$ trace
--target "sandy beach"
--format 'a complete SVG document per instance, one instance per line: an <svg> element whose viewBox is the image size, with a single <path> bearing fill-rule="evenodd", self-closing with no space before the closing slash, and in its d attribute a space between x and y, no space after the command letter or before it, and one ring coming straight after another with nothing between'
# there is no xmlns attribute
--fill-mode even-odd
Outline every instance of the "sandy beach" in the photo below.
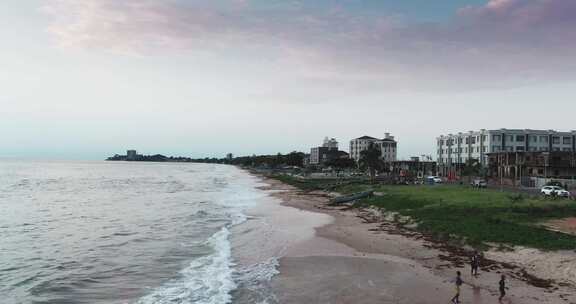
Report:
<svg viewBox="0 0 576 304"><path fill-rule="evenodd" d="M299 210L330 216L319 218L314 226L315 233L302 236L285 247L279 263L279 274L273 278L271 284L279 303L401 303L420 304L449 303L455 289L453 281L457 270L461 271L465 282L461 295L461 303L498 303L498 281L501 274L507 275L508 296L501 303L542 304L576 303L576 290L573 283L573 267L569 262L574 260L574 252L548 253L519 249L509 252L489 251L482 262L479 276L473 277L470 273L468 251L436 242L424 235L401 228L370 210L362 210L330 207L326 205L330 197L330 193L318 192L304 193L297 189L272 179L265 179L266 188L285 205ZM309 222L303 226L310 227Z"/></svg>

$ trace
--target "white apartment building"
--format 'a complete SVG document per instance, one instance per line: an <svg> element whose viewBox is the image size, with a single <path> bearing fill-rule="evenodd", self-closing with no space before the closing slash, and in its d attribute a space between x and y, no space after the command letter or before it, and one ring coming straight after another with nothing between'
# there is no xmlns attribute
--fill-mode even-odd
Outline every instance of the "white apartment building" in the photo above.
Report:
<svg viewBox="0 0 576 304"><path fill-rule="evenodd" d="M382 160L389 162L396 161L397 157L397 143L394 138L394 136L390 136L390 133L385 133L385 137L382 139L366 136L354 139L350 141L350 157L357 162L360 160L360 152L365 150L369 147L370 143L375 144L381 151L382 156Z"/></svg>
<svg viewBox="0 0 576 304"><path fill-rule="evenodd" d="M551 130L510 129L487 130L483 129L479 131L471 131L464 133L442 135L437 138L437 161L440 166L449 166L459 164L465 164L468 159L478 159L482 165L486 167L488 160L486 153L504 152L547 151L576 151L576 131L562 132Z"/></svg>
<svg viewBox="0 0 576 304"><path fill-rule="evenodd" d="M339 146L339 145L338 141L334 138L331 138L325 137L323 143L322 147L325 147L331 150L338 150Z"/></svg>

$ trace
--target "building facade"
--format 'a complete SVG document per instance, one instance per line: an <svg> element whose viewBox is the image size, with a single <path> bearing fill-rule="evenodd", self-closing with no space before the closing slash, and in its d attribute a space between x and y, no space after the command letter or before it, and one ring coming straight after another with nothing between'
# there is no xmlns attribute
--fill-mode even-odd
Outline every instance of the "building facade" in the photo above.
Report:
<svg viewBox="0 0 576 304"><path fill-rule="evenodd" d="M470 159L477 159L483 167L487 167L489 162L488 153L509 152L571 152L576 151L576 131L562 132L551 130L509 129L487 130L483 129L479 131L471 131L464 133L442 135L437 138L437 160L441 174L445 174L451 170L459 170Z"/></svg>
<svg viewBox="0 0 576 304"><path fill-rule="evenodd" d="M395 161L391 163L390 169L390 173L394 176L410 179L414 180L420 178L424 178L427 176L432 176L436 175L437 163L433 161L422 161L418 158L412 158L411 160Z"/></svg>
<svg viewBox="0 0 576 304"><path fill-rule="evenodd" d="M496 177L501 177L513 179L519 179L522 177L560 178L561 179L574 179L576 176L576 152L569 152L558 151L554 152L506 152L492 153L488 154L489 160L489 171L491 176Z"/></svg>
<svg viewBox="0 0 576 304"><path fill-rule="evenodd" d="M383 161L388 162L392 162L397 160L397 141L389 133L385 133L385 137L382 139L380 139L368 136L364 136L354 139L350 141L350 157L354 159L357 163L360 159L361 151L367 150L371 143L375 145L380 149L381 153L381 157Z"/></svg>
<svg viewBox="0 0 576 304"><path fill-rule="evenodd" d="M336 158L347 157L349 156L346 152L338 150L338 141L334 138L330 138L326 137L323 142L322 146L318 147L311 148L311 151L309 161L309 165L321 165L327 162Z"/></svg>

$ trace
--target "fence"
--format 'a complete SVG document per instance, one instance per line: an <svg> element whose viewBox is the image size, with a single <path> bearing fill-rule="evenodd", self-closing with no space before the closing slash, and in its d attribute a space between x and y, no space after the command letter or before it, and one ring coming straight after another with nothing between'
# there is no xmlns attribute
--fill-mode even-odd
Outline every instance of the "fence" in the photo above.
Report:
<svg viewBox="0 0 576 304"><path fill-rule="evenodd" d="M531 177L522 177L521 182L522 186L532 188L540 188L544 186L549 182L557 182L563 185L567 185L569 190L570 189L575 189L576 187L576 179L561 179L551 178Z"/></svg>

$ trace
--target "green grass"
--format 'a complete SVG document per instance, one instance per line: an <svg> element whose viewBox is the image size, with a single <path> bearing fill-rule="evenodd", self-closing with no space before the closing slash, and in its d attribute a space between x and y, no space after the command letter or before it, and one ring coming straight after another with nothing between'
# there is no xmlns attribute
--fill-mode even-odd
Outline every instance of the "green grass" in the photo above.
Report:
<svg viewBox="0 0 576 304"><path fill-rule="evenodd" d="M353 193L363 191L366 189L370 188L368 185L364 184L360 181L354 181L349 185L350 181L343 181L339 179L301 179L293 177L288 175L284 175L278 174L270 177L305 191L323 190L328 191L337 191L344 194L347 193Z"/></svg>
<svg viewBox="0 0 576 304"><path fill-rule="evenodd" d="M324 190L332 185L336 184L337 180L333 179L308 179L304 180L300 179L287 175L275 175L270 177L305 191Z"/></svg>
<svg viewBox="0 0 576 304"><path fill-rule="evenodd" d="M547 250L576 249L576 237L569 235L550 231L542 228L539 224L546 220L572 216L576 216L576 202L565 200L547 200L540 198L527 197L517 202L513 202L510 194L492 190L476 190L466 187L454 186L385 186L375 189L386 195L364 200L364 203L412 217L418 222L420 230L441 236L456 236L471 245L480 246L488 242L523 246Z"/></svg>
<svg viewBox="0 0 576 304"><path fill-rule="evenodd" d="M576 202L562 199L554 200L527 196L517 200L513 200L513 194L489 189L477 190L468 187L456 186L377 186L357 183L337 187L332 190L346 194L372 189L385 195L364 199L362 203L393 211L412 218L419 223L418 229L443 239L448 237L462 241L473 246L481 247L489 243L524 246L546 250L576 249L576 236L553 232L539 226L545 220L576 216ZM324 189L335 184L336 180L308 180L304 181L285 176L277 176L275 178L304 190L313 190Z"/></svg>

